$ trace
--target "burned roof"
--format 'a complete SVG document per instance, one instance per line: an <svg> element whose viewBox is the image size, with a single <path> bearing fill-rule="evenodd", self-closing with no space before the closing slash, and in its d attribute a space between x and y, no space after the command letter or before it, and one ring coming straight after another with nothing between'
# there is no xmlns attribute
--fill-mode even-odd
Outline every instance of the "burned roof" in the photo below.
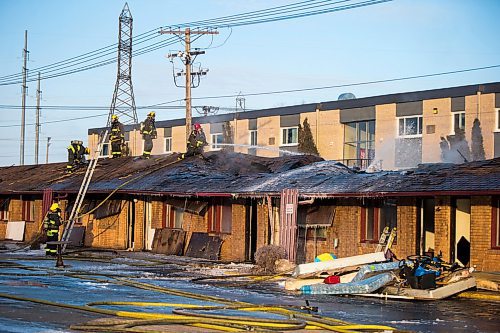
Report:
<svg viewBox="0 0 500 333"><path fill-rule="evenodd" d="M248 196L277 195L285 188L297 188L302 197L354 196L437 195L441 194L472 195L500 194L500 158L490 160L460 164L431 164L421 165L417 168L404 171L384 171L370 173L355 171L337 162L324 160L312 155L292 155L274 158L268 158L225 151L216 151L178 161L178 154L157 156L147 160L131 157L100 159L89 187L89 193L109 193L115 190L122 193L139 194L161 194L179 196ZM85 172L84 168L72 174L65 174L65 163L4 167L0 168L0 194L29 193L40 193L49 188L58 193L77 193Z"/></svg>

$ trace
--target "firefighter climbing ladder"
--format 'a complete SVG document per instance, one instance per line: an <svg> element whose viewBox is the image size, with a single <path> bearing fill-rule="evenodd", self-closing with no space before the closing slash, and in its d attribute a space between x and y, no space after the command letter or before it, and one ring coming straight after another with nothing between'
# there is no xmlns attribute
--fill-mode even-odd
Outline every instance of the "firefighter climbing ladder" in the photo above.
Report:
<svg viewBox="0 0 500 333"><path fill-rule="evenodd" d="M61 238L61 241L69 241L72 230L77 219L77 215L79 212L81 207L97 164L97 162L101 153L105 140L108 134L109 130L107 129L104 134L101 136L93 157L90 161L87 167L85 175L82 182L74 204L71 211L70 215L68 219ZM67 243L62 245L62 252L66 250Z"/></svg>
<svg viewBox="0 0 500 333"><path fill-rule="evenodd" d="M379 252L383 250L385 252L384 253L391 248L397 233L396 232L396 227L395 227L390 231L389 227L386 226L383 231L380 237L379 242L375 250L375 252Z"/></svg>

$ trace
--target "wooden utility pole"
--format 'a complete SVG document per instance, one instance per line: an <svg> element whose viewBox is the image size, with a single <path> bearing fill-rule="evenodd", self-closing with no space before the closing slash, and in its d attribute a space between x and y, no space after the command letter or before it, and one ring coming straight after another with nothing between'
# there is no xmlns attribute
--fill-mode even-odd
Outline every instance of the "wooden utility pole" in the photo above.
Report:
<svg viewBox="0 0 500 333"><path fill-rule="evenodd" d="M27 88L26 84L27 74L27 57L28 53L27 48L27 30L25 30L25 39L23 52L23 56L24 62L22 70L23 70L22 89L22 106L21 125L21 129L20 152L20 165L24 165L25 139L25 122L26 100Z"/></svg>
<svg viewBox="0 0 500 333"><path fill-rule="evenodd" d="M37 96L37 98L36 117L35 136L35 164L38 164L39 160L39 143L40 123L40 101L41 97L40 82L40 71L38 74Z"/></svg>
<svg viewBox="0 0 500 333"><path fill-rule="evenodd" d="M182 57L185 67L185 87L186 119L186 140L188 139L191 131L192 115L191 102L192 75L203 75L207 72L202 73L198 72L193 73L191 68L192 64L192 56L206 53L203 51L197 51L191 52L191 35L199 35L218 34L218 31L204 31L196 30L192 32L190 28L186 28L184 31L180 30L161 30L159 34L165 34L184 35L185 49L184 53L180 52L177 54L172 54L168 57L173 57L177 56Z"/></svg>
<svg viewBox="0 0 500 333"><path fill-rule="evenodd" d="M44 163L48 164L49 152L50 143L51 137L47 137L46 152L46 162Z"/></svg>

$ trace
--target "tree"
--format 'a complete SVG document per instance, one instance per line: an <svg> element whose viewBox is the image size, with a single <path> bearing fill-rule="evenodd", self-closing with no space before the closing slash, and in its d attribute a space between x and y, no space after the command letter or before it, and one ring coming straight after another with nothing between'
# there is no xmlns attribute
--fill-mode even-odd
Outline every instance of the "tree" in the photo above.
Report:
<svg viewBox="0 0 500 333"><path fill-rule="evenodd" d="M473 122L471 140L471 150L472 160L475 161L484 160L485 158L485 153L484 149L482 132L480 120L476 117Z"/></svg>
<svg viewBox="0 0 500 333"><path fill-rule="evenodd" d="M299 123L298 134L298 151L302 153L315 155L319 155L316 145L313 138L310 126L306 117L302 127Z"/></svg>
<svg viewBox="0 0 500 333"><path fill-rule="evenodd" d="M234 142L232 127L229 121L226 121L223 125L223 142L226 144L233 144ZM223 149L229 151L234 151L234 146L223 146Z"/></svg>

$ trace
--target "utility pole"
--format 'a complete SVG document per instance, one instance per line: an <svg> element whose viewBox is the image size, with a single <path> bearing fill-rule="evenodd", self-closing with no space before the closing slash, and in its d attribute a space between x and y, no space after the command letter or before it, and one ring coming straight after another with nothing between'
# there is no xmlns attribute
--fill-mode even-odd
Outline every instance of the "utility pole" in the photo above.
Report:
<svg viewBox="0 0 500 333"><path fill-rule="evenodd" d="M202 70L197 72L192 72L192 67L191 69L193 59L198 55L206 53L203 51L195 51L191 52L191 35L209 35L218 34L218 31L205 31L197 30L191 31L190 27L183 30L161 30L159 34L165 34L184 35L185 52L179 52L176 54L169 54L169 58L177 57L181 57L185 66L185 76L185 87L186 119L186 139L188 139L191 131L192 115L191 102L192 75L206 75L207 71Z"/></svg>
<svg viewBox="0 0 500 333"><path fill-rule="evenodd" d="M51 137L47 137L46 152L46 162L44 163L48 164L49 150L50 143Z"/></svg>
<svg viewBox="0 0 500 333"><path fill-rule="evenodd" d="M20 153L20 165L24 165L24 157L25 135L25 122L26 100L27 88L26 84L27 72L27 58L28 54L27 47L27 30L25 30L25 39L23 53L24 64L22 69L23 73L22 90L22 107L21 126L21 130Z"/></svg>
<svg viewBox="0 0 500 333"><path fill-rule="evenodd" d="M35 138L35 164L38 164L39 160L38 161L39 155L39 143L40 123L40 101L41 97L40 82L40 71L38 74L37 96L37 98L36 117Z"/></svg>

